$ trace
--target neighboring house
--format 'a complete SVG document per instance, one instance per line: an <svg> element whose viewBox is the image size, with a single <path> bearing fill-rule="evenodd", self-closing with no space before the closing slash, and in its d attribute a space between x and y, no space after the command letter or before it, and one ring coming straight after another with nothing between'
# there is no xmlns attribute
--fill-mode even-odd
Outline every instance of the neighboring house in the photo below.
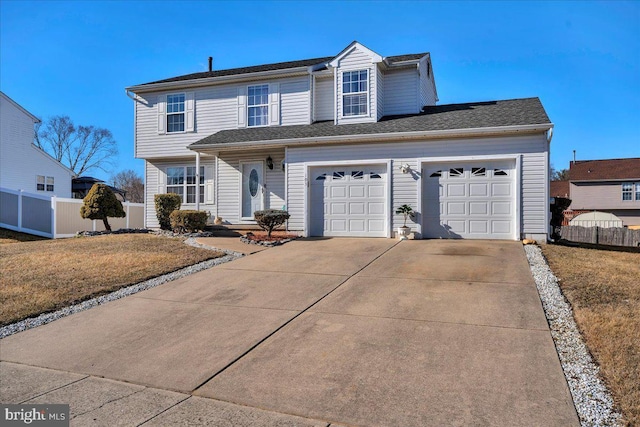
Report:
<svg viewBox="0 0 640 427"><path fill-rule="evenodd" d="M95 183L103 184L107 184L102 180L88 176L84 176L82 177L77 177L72 179L72 193L74 199L84 199L91 189ZM112 191L116 196L116 198L122 202L126 201L126 191L120 189L113 186L107 185Z"/></svg>
<svg viewBox="0 0 640 427"><path fill-rule="evenodd" d="M400 205L409 204L417 213L409 224L417 238L547 239L549 219L549 151L551 123L538 98L466 103L436 106L438 97L429 53L384 57L355 41L336 56L239 68L196 73L129 87L126 92L135 102L135 157L145 159L146 227L158 227L154 206L154 194L172 192L182 195L184 209L206 210L230 224L255 224L252 212L264 208L287 209L291 215L287 228L307 236L353 236L392 237L404 218L394 212Z"/></svg>
<svg viewBox="0 0 640 427"><path fill-rule="evenodd" d="M73 171L66 167L42 150L33 144L35 133L34 125L39 122L37 118L2 92L0 92L0 187L12 190L51 196L70 198L72 194L71 189L71 180L74 175Z"/></svg>
<svg viewBox="0 0 640 427"><path fill-rule="evenodd" d="M613 214L622 220L624 226L640 226L640 158L627 158L625 159L613 159L574 161L570 162L569 175L569 197L572 201L570 207L571 211L599 211Z"/></svg>

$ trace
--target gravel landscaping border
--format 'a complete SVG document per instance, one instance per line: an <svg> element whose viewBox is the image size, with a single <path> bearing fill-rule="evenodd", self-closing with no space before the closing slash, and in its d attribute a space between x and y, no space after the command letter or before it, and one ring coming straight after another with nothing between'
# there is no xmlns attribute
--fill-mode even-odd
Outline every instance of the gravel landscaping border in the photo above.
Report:
<svg viewBox="0 0 640 427"><path fill-rule="evenodd" d="M201 262L136 284L125 287L105 295L87 300L77 304L63 308L54 312L46 313L11 324L5 326L0 328L0 339L7 337L16 333L46 324L66 316L86 310L160 285L218 265L232 261L245 255L240 253L214 248L196 243L194 236L185 240L185 244L193 246L226 253L225 256Z"/></svg>
<svg viewBox="0 0 640 427"><path fill-rule="evenodd" d="M592 358L582 338L573 317L571 306L564 297L558 284L558 280L549 267L543 255L540 247L533 245L525 245L524 249L537 287L561 364L582 426L621 426L621 415L613 409L613 400L610 393L603 382L599 377L599 368Z"/></svg>

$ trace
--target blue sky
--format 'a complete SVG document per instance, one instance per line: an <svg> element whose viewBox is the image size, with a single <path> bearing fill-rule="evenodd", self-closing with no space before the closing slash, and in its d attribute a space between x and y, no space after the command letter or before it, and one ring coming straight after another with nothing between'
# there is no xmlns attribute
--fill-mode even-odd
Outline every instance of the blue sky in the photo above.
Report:
<svg viewBox="0 0 640 427"><path fill-rule="evenodd" d="M335 55L355 39L384 56L429 51L431 55L441 104L538 96L555 126L552 148L552 164L558 169L567 168L574 148L578 159L640 157L640 2L478 2L263 2L43 1L39 2L0 0L0 89L37 116L69 115L77 124L91 124L111 130L119 145L118 170L133 169L142 175L144 162L133 159L133 103L125 94L124 87L169 77L206 70L208 56L214 56L214 69L218 69ZM106 179L110 175L93 170L92 175Z"/></svg>

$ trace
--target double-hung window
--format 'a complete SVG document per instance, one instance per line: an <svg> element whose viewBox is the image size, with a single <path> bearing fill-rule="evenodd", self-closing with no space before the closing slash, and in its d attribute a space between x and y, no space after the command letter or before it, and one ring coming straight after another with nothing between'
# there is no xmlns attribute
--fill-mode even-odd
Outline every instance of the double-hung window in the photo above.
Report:
<svg viewBox="0 0 640 427"><path fill-rule="evenodd" d="M166 118L167 122L167 133L180 132L185 132L185 94L171 94L167 96L167 114Z"/></svg>
<svg viewBox="0 0 640 427"><path fill-rule="evenodd" d="M625 201L634 201L632 200L640 201L640 182L626 182L622 184L622 200Z"/></svg>
<svg viewBox="0 0 640 427"><path fill-rule="evenodd" d="M196 202L196 185L199 185L199 203L204 203L205 183L205 173L204 166L200 166L199 180L196 174L196 166L181 167L171 167L167 168L167 192L181 195L182 203L193 204Z"/></svg>
<svg viewBox="0 0 640 427"><path fill-rule="evenodd" d="M37 175L36 183L36 187L37 191L42 191L53 192L54 190L54 177Z"/></svg>
<svg viewBox="0 0 640 427"><path fill-rule="evenodd" d="M268 110L269 86L265 84L266 85L249 86L247 94L248 120L248 126L268 126Z"/></svg>
<svg viewBox="0 0 640 427"><path fill-rule="evenodd" d="M351 71L343 72L342 76L343 108L343 116L359 116L366 115L368 111L368 70L360 70L356 71Z"/></svg>

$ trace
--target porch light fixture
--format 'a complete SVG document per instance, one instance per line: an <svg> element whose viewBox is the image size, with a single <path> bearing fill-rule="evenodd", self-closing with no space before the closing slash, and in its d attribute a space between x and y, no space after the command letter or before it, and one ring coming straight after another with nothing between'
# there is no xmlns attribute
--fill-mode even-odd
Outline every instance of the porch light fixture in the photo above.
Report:
<svg viewBox="0 0 640 427"><path fill-rule="evenodd" d="M274 164L273 165L273 160L269 155L266 160L266 164L269 169L272 170L273 170Z"/></svg>
<svg viewBox="0 0 640 427"><path fill-rule="evenodd" d="M401 165L399 169L400 169L403 174L408 174L410 172L411 168L409 164L404 164L402 165Z"/></svg>

